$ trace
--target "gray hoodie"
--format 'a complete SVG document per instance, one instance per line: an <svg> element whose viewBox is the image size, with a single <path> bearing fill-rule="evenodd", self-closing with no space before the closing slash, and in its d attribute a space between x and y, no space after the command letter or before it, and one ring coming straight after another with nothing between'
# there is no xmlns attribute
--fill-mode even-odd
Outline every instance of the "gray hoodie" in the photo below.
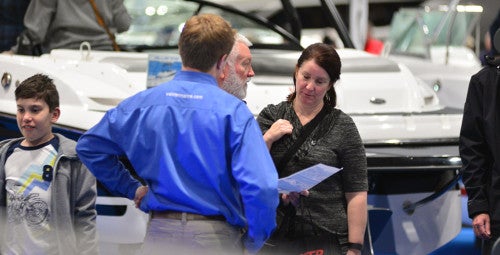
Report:
<svg viewBox="0 0 500 255"><path fill-rule="evenodd" d="M58 254L98 254L97 242L96 221L97 215L95 205L97 194L95 177L88 170L79 160L75 151L76 142L65 137L59 134L55 134L59 139L59 143L58 154L54 168L54 175L52 183L51 203L51 217L49 221L55 224L52 226L56 231L57 246L59 250ZM16 138L7 140L0 141L0 240L3 240L3 235L7 233L3 226L6 218L6 214L5 164L7 151L10 145L25 138Z"/></svg>

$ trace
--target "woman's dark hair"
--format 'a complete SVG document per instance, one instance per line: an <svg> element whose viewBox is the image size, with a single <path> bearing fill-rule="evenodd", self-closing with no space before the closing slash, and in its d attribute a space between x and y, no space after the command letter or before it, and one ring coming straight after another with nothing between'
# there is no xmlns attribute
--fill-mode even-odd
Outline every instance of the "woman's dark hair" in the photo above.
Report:
<svg viewBox="0 0 500 255"><path fill-rule="evenodd" d="M337 96L333 84L340 78L341 64L340 58L333 45L322 43L316 43L307 47L302 53L297 62L293 76L294 85L296 85L296 80L295 75L304 62L313 59L315 63L324 69L328 74L330 78L330 83L332 87L326 94L324 99L325 103L335 108L337 101ZM288 102L292 102L296 95L296 90L286 97Z"/></svg>

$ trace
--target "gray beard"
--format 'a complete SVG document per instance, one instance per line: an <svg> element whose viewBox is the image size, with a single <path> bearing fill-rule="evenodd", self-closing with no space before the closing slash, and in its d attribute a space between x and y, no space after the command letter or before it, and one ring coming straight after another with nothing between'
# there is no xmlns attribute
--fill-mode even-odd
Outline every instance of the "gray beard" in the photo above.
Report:
<svg viewBox="0 0 500 255"><path fill-rule="evenodd" d="M247 85L247 81L245 78L244 80L239 78L236 73L234 69L235 68L230 68L229 73L221 86L222 89L231 94L242 100L246 97L246 93L247 93L246 89Z"/></svg>

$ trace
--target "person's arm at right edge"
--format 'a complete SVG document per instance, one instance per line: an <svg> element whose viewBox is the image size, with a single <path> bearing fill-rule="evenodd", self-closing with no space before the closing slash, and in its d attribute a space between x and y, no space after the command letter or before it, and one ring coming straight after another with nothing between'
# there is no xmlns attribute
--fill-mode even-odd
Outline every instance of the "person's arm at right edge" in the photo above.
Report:
<svg viewBox="0 0 500 255"><path fill-rule="evenodd" d="M142 186L140 182L132 177L130 173L120 161L119 156L124 155L123 151L115 141L116 137L126 137L126 134L120 134L119 130L127 130L116 127L116 123L110 123L110 114L113 114L113 110L109 110L99 123L82 135L78 141L76 148L79 158L83 162L99 181L105 185L111 192L128 198L134 201L137 189Z"/></svg>
<svg viewBox="0 0 500 255"><path fill-rule="evenodd" d="M462 177L468 196L468 209L469 217L473 218L479 214L488 212L488 203L486 185L487 174L485 170L488 168L487 163L488 147L485 140L483 128L484 123L481 115L483 111L482 108L483 88L477 75L473 75L471 79L464 108L462 124L460 134L459 150L462 162Z"/></svg>
<svg viewBox="0 0 500 255"><path fill-rule="evenodd" d="M279 201L279 197L277 188L278 176L273 162L256 121L253 118L248 121L246 128L246 132L242 135L240 145L235 152L233 156L233 175L238 182L240 187L240 192L244 206L245 214L247 221L248 229L244 244L249 254L254 254L263 246L265 241L269 238L276 225L276 211Z"/></svg>

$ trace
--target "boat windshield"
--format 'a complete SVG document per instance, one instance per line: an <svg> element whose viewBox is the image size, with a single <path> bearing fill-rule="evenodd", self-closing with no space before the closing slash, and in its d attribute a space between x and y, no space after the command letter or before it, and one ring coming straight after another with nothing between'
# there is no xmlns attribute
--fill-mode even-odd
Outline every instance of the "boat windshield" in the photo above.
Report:
<svg viewBox="0 0 500 255"><path fill-rule="evenodd" d="M133 50L139 48L145 49L156 48L173 48L177 47L178 39L182 30L185 21L191 16L200 13L214 13L220 15L231 23L232 27L238 30L238 32L244 35L253 43L256 48L295 48L300 47L299 43L292 42L293 37L285 35L278 28L273 28L266 25L266 20L258 20L236 10L218 5L205 2L170 0L125 0L124 3L132 18L132 23L128 31L117 35L117 42L126 49Z"/></svg>
<svg viewBox="0 0 500 255"><path fill-rule="evenodd" d="M388 40L390 54L398 54L419 56L428 58L430 55L430 48L436 46L466 46L472 48L477 47L476 40L479 41L477 34L479 27L480 16L482 12L482 7L475 5L455 5L456 11L451 11L452 7L440 5L432 8L428 6L421 8L404 8L395 13L392 20Z"/></svg>

